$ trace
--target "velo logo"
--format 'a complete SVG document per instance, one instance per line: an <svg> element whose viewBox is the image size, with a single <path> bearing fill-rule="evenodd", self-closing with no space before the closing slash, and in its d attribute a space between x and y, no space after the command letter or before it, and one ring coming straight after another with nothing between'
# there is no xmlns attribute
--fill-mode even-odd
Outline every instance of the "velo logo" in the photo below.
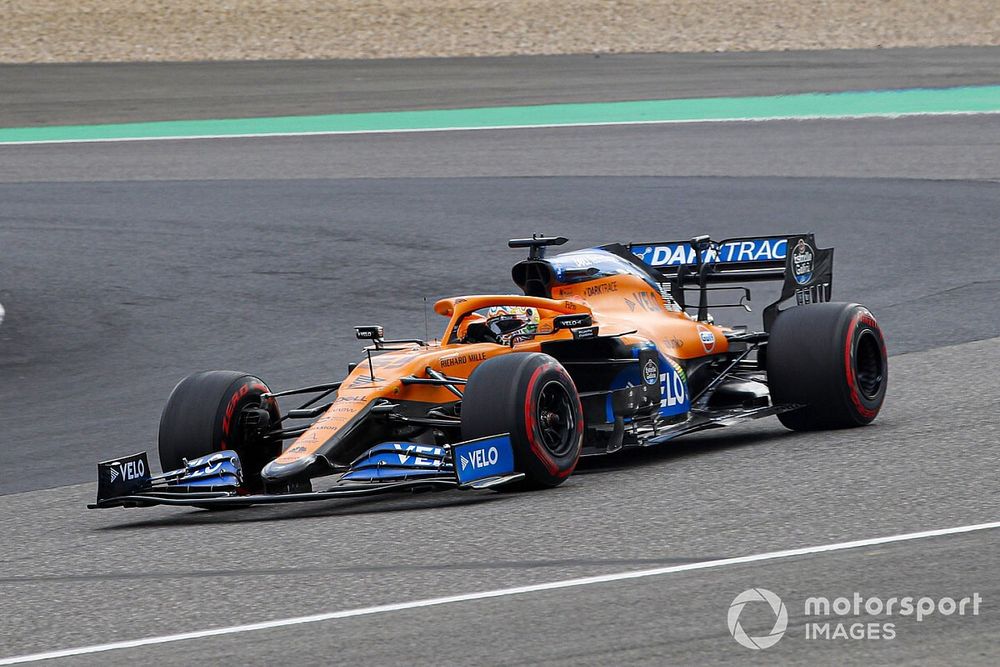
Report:
<svg viewBox="0 0 1000 667"><path fill-rule="evenodd" d="M761 588L752 588L744 591L735 597L730 606L727 618L729 631L733 638L741 645L750 649L757 650L769 648L778 642L786 631L788 620L787 608L778 596L769 590ZM745 606L753 602L764 602L769 605L775 616L775 622L769 633L761 636L749 636L740 624L740 616Z"/></svg>

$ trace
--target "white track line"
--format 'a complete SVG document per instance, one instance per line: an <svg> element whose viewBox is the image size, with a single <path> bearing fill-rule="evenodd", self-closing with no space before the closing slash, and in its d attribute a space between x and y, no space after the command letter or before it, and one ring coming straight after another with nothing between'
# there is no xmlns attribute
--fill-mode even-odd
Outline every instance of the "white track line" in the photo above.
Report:
<svg viewBox="0 0 1000 667"><path fill-rule="evenodd" d="M816 554L1000 528L1000 521L993 522L801 548L642 570L623 572L443 597L354 609L226 627L59 650L0 659L0 665L8 665L189 640L326 621L331 620L515 595L657 576L695 570L715 568Z"/></svg>
<svg viewBox="0 0 1000 667"><path fill-rule="evenodd" d="M569 123L501 125L493 126L472 126L351 130L329 130L294 132L273 132L230 134L184 135L153 137L137 137L11 141L0 141L0 146L125 142L263 138L354 135L423 133L444 132L574 128L586 127L716 123L749 123L777 121L852 120L877 119L890 119L925 116L972 116L1000 114L1000 110L979 111L947 111L890 113L884 112L837 115L808 115L655 120L637 121L602 121Z"/></svg>

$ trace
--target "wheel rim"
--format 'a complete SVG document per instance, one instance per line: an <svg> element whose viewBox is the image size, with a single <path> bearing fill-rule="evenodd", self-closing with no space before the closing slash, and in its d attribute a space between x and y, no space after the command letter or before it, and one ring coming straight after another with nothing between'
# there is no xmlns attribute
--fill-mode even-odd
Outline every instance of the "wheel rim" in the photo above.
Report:
<svg viewBox="0 0 1000 667"><path fill-rule="evenodd" d="M856 377L859 388L863 396L870 400L874 400L881 390L884 380L884 370L882 354L878 339L874 332L866 329L859 334L856 350Z"/></svg>
<svg viewBox="0 0 1000 667"><path fill-rule="evenodd" d="M536 406L536 417L541 443L553 456L561 456L569 452L573 446L577 423L576 415L571 398L567 389L560 382L553 380L545 384L540 391Z"/></svg>

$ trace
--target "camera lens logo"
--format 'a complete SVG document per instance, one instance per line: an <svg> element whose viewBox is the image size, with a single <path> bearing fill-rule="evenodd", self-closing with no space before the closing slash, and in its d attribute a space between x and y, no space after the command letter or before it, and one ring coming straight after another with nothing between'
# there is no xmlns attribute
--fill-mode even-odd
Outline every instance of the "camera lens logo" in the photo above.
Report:
<svg viewBox="0 0 1000 667"><path fill-rule="evenodd" d="M727 618L729 631L735 640L744 647L756 650L769 648L778 642L782 637L786 630L788 619L786 607L778 596L769 590L761 588L753 588L744 591L737 595L730 606ZM764 602L768 604L775 615L776 619L772 628L767 635L751 637L747 634L740 623L740 616L745 606L752 602Z"/></svg>

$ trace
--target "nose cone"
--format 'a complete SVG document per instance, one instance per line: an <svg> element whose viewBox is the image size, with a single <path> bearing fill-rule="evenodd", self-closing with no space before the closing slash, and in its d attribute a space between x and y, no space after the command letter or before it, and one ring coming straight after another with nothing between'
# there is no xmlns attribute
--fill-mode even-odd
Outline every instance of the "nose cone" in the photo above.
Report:
<svg viewBox="0 0 1000 667"><path fill-rule="evenodd" d="M261 476L265 482L275 482L290 479L302 475L316 462L316 455L310 455L285 463L280 463L276 460L265 465L261 472Z"/></svg>

